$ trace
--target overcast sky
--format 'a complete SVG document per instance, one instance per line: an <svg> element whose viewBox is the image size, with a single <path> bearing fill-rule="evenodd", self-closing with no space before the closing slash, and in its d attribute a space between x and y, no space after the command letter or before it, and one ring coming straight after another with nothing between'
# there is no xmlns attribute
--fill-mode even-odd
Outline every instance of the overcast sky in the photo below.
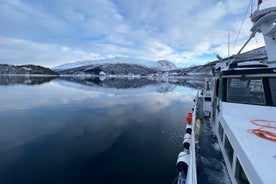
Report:
<svg viewBox="0 0 276 184"><path fill-rule="evenodd" d="M24 64L31 63L50 67L65 63L83 60L119 57L127 57L150 61L165 59L172 61L178 66L186 66L202 64L215 59L216 53L226 58L228 51L228 32L230 35L232 55L237 52L250 34L251 23L249 17L251 11L250 7L238 40L233 50L233 45L249 4L249 0L0 0L0 63L15 64ZM262 37L261 35L252 40L245 50L250 50L264 45ZM276 0L263 0L261 7L276 6ZM256 9L257 0L253 0L254 4L253 9Z"/></svg>

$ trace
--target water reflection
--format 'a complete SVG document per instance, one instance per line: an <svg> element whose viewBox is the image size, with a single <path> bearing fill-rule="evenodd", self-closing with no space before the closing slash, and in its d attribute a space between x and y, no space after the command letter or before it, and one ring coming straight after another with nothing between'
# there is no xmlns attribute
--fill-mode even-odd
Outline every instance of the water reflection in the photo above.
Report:
<svg viewBox="0 0 276 184"><path fill-rule="evenodd" d="M124 89L133 88L141 88L150 85L154 85L167 84L185 86L198 89L203 88L205 78L196 76L188 76L181 78L164 78L166 79L158 78L137 78L115 77L99 77L77 76L35 76L29 75L31 76L20 75L22 76L14 75L0 75L0 85L13 85L17 84L30 85L37 85L50 82L55 79L60 79L66 81L72 82L83 85L90 86L94 86L108 88ZM164 89L160 89L159 92L168 92ZM169 88L165 88L171 91L174 89Z"/></svg>
<svg viewBox="0 0 276 184"><path fill-rule="evenodd" d="M130 88L140 88L144 86L151 85L158 83L158 81L150 80L146 78L123 78L118 77L116 78L112 77L108 78L104 77L105 78L99 77L81 77L83 78L77 77L61 77L61 79L73 82L78 83L85 85L93 86L97 86L109 88L125 89Z"/></svg>
<svg viewBox="0 0 276 184"><path fill-rule="evenodd" d="M176 174L175 163L177 153L181 150L182 132L182 123L186 112L190 110L194 90L186 87L177 87L176 85L165 93L157 93L158 84L147 85L137 88L105 88L100 86L88 85L69 80L56 79L44 85L31 87L19 85L1 87L0 128L0 183L137 183L171 183Z"/></svg>
<svg viewBox="0 0 276 184"><path fill-rule="evenodd" d="M124 89L133 88L141 88L150 85L158 85L166 83L164 84L176 85L185 86L198 89L202 88L204 86L204 82L205 78L196 76L188 76L181 78L151 78L147 77L141 78L136 78L114 77L92 77L78 76L80 77L74 76L62 76L61 79L68 81L77 83L90 86L98 86L108 88ZM160 88L160 92L167 92L165 91L167 90L163 91ZM173 90L172 88L171 91Z"/></svg>
<svg viewBox="0 0 276 184"><path fill-rule="evenodd" d="M13 76L15 75L0 75L0 85L14 85L18 84L31 85L39 85L45 83L47 83L56 78L58 77L56 76L37 76L19 75Z"/></svg>

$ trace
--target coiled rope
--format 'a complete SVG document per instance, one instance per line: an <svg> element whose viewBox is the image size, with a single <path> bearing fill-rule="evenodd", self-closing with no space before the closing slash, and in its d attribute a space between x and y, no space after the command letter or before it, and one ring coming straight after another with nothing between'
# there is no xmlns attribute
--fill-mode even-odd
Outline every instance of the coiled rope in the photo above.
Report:
<svg viewBox="0 0 276 184"><path fill-rule="evenodd" d="M251 120L250 122L255 125L260 126L260 128L256 129L251 129L247 131L251 133L252 133L263 139L268 140L275 142L276 142L276 133L270 131L264 130L262 129L265 128L272 129L276 129L276 121L264 120Z"/></svg>

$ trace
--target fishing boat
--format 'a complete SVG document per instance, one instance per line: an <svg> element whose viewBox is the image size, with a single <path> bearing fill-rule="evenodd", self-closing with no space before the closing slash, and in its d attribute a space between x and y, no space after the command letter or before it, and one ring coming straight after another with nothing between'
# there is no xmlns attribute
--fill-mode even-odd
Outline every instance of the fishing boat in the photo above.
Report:
<svg viewBox="0 0 276 184"><path fill-rule="evenodd" d="M276 183L276 82L276 7L259 10L259 6L263 2L259 0L257 10L252 14L251 19L253 25L251 29L252 34L244 46L259 32L263 34L267 55L267 59L247 59L240 56L241 49L238 54L226 59L220 59L215 65L212 78L206 80L205 89L198 93L192 111L187 115L186 120L187 123L184 136L183 146L183 150L179 153L176 166L179 172L177 179L178 184L197 184L196 147L199 141L198 136L201 119L208 119L213 128L224 159L225 163L230 179L233 184L269 184Z"/></svg>

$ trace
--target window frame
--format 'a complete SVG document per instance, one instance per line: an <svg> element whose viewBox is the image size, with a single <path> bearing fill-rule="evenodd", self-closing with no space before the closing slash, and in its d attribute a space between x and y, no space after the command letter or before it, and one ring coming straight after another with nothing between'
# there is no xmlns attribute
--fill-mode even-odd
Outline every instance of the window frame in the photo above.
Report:
<svg viewBox="0 0 276 184"><path fill-rule="evenodd" d="M276 78L274 77L265 77L257 76L259 77L254 76L250 77L250 76L229 76L228 77L224 76L220 81L220 84L219 95L223 102L235 103L252 105L265 106L275 106L272 102L272 98L270 86L269 81L270 78ZM230 79L246 79L250 80L255 79L261 79L263 84L264 101L265 102L261 104L257 103L246 103L229 101L228 98L228 80L232 80Z"/></svg>

